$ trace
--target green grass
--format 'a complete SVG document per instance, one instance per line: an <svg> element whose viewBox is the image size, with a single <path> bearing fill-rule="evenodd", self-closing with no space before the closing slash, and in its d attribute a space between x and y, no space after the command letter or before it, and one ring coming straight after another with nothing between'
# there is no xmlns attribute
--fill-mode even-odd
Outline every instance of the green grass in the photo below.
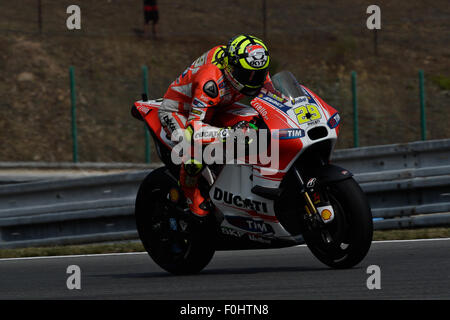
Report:
<svg viewBox="0 0 450 320"><path fill-rule="evenodd" d="M112 253L141 252L145 251L141 243L137 241L132 242L100 244L79 245L61 246L37 247L29 248L7 249L0 249L0 258L12 258L23 257L46 256L73 255ZM390 231L375 231L373 239L376 241L379 240L397 240L416 239L439 238L446 238L450 237L450 228L425 228L423 229L389 230Z"/></svg>
<svg viewBox="0 0 450 320"><path fill-rule="evenodd" d="M450 228L446 227L439 228L432 228L410 229L395 230L379 231L375 231L373 239L376 240L399 240L418 239L441 238L450 238Z"/></svg>
<svg viewBox="0 0 450 320"><path fill-rule="evenodd" d="M71 255L97 254L108 253L140 252L145 251L144 248L140 242L129 242L125 243L100 244L78 245L58 246L38 247L34 247L11 249L0 249L0 258L26 257L37 256L48 256Z"/></svg>
<svg viewBox="0 0 450 320"><path fill-rule="evenodd" d="M443 75L436 75L438 76L433 76L431 77L431 81L442 90L450 90L450 78Z"/></svg>

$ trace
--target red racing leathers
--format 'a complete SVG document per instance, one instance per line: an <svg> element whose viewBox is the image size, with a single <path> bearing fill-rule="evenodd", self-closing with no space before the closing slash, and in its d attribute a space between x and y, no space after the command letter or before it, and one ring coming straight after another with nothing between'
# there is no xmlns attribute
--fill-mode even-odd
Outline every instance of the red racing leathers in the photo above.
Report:
<svg viewBox="0 0 450 320"><path fill-rule="evenodd" d="M180 137L175 136L182 134L187 127L192 134L192 139L203 144L208 144L217 140L222 129L208 124L211 120L216 110L223 106L231 105L245 97L230 84L223 73L222 57L225 53L225 46L216 46L202 55L171 84L166 92L158 114L163 128L174 141L179 141ZM195 172L187 172L185 164L180 170L180 184L185 195L188 200L191 211L202 217L209 212L201 207L204 199L197 187L197 182L200 169ZM274 90L268 74L264 85L269 91Z"/></svg>

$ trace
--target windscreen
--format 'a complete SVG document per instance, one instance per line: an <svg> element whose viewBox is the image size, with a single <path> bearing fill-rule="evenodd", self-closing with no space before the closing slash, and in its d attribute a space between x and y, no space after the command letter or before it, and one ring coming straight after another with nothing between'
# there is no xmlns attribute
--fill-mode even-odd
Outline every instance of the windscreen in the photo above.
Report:
<svg viewBox="0 0 450 320"><path fill-rule="evenodd" d="M288 71L283 71L278 73L271 77L274 87L279 91L288 97L292 100L305 95L302 90L298 82L292 73Z"/></svg>

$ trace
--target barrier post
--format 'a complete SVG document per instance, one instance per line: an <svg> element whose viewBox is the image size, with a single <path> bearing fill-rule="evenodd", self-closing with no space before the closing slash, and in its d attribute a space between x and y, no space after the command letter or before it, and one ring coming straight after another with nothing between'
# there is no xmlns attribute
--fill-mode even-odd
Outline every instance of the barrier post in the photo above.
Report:
<svg viewBox="0 0 450 320"><path fill-rule="evenodd" d="M145 132L145 159L146 163L150 163L150 138L149 131L146 125L144 126ZM148 67L144 65L145 66L142 66L143 88L143 92L147 98L149 94L148 89Z"/></svg>
<svg viewBox="0 0 450 320"><path fill-rule="evenodd" d="M39 34L43 33L42 32L42 5L41 0L38 0L37 4L38 10L38 26Z"/></svg>
<svg viewBox="0 0 450 320"><path fill-rule="evenodd" d="M419 70L419 87L420 103L420 107L421 127L421 138L422 140L426 140L426 118L425 107L426 109L425 100L424 77L424 72L423 70Z"/></svg>
<svg viewBox="0 0 450 320"><path fill-rule="evenodd" d="M352 71L351 76L352 97L353 113L353 127L354 147L359 147L359 129L358 118L357 97L356 76L356 71Z"/></svg>
<svg viewBox="0 0 450 320"><path fill-rule="evenodd" d="M77 135L76 114L76 99L75 84L74 67L70 65L69 72L70 81L71 101L71 118L72 140L72 144L73 162L78 162L78 152Z"/></svg>
<svg viewBox="0 0 450 320"><path fill-rule="evenodd" d="M264 41L267 41L267 11L266 0L262 0L262 11L263 29L263 37Z"/></svg>

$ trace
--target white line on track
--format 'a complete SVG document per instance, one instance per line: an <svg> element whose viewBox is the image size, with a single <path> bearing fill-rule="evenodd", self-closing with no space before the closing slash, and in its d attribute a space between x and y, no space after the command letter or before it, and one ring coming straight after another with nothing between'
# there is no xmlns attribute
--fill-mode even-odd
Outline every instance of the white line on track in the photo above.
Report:
<svg viewBox="0 0 450 320"><path fill-rule="evenodd" d="M138 255L147 254L147 252L130 252L128 253L115 253L95 254L73 255L49 256L26 257L12 258L0 258L0 262L5 261L30 260L46 259L67 258L93 257L115 256L130 255ZM450 240L450 238L433 238L431 239L421 239L399 240L385 240L373 241L372 244L383 243L409 242L418 242L437 241L441 241ZM301 247L307 246L304 244L296 246Z"/></svg>
<svg viewBox="0 0 450 320"><path fill-rule="evenodd" d="M133 255L147 254L147 252L131 252L127 253L115 253L95 254L74 255L49 256L25 257L13 258L0 258L0 262L3 261L25 260L44 259L65 258L72 258L89 257L93 257L112 256Z"/></svg>
<svg viewBox="0 0 450 320"><path fill-rule="evenodd" d="M371 243L387 243L404 242L422 242L433 241L450 240L450 238L433 238L429 239L417 239L399 240L382 240L374 241Z"/></svg>

